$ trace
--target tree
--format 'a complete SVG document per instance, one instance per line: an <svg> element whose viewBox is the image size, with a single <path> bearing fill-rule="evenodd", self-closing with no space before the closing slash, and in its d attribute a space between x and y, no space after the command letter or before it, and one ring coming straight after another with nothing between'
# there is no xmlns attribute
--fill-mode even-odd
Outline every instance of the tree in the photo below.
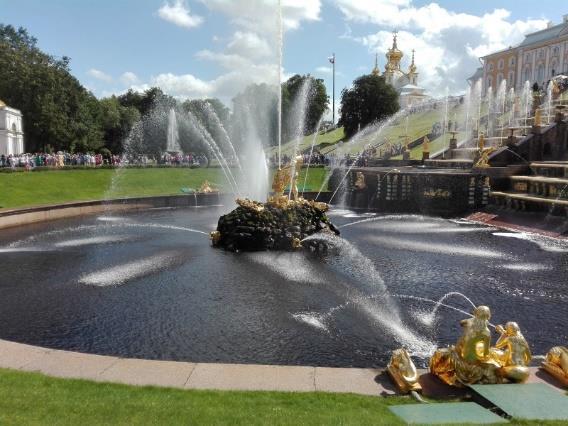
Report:
<svg viewBox="0 0 568 426"><path fill-rule="evenodd" d="M0 24L0 98L9 104L21 110L24 116L24 131L26 135L26 149L30 151L45 150L48 145L57 150L90 149L94 150L102 146L102 132L97 122L98 102L70 73L69 66L70 59L66 57L59 59L44 53L37 46L37 40L24 29Z"/></svg>
<svg viewBox="0 0 568 426"><path fill-rule="evenodd" d="M396 113L399 109L398 94L394 88L384 80L383 76L365 75L356 79L353 83L352 88L343 90L341 96L341 104L339 125L344 127L346 136L350 137L355 134L358 130L374 122L382 120Z"/></svg>
<svg viewBox="0 0 568 426"><path fill-rule="evenodd" d="M285 82L282 86L283 110L283 140L287 141L297 136L295 126L297 126L295 115L293 109L298 96L301 96L302 86L309 83L306 100L307 104L304 120L304 127L301 131L301 135L311 134L317 130L316 128L320 120L328 107L329 100L324 83L322 79L316 79L308 74L303 76L299 75L295 75Z"/></svg>
<svg viewBox="0 0 568 426"><path fill-rule="evenodd" d="M141 115L138 109L133 106L122 106L117 97L113 97L101 99L99 103L100 109L99 122L104 132L104 142L107 149L114 153L122 153L124 148L123 143L136 122L140 119Z"/></svg>

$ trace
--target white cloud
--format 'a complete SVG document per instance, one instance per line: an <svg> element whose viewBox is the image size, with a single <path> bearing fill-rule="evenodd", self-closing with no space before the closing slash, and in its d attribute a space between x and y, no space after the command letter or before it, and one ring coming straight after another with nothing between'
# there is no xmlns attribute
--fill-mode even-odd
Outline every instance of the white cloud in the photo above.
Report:
<svg viewBox="0 0 568 426"><path fill-rule="evenodd" d="M232 35L226 38L213 35L213 41L216 45L215 51L211 48L198 51L195 55L199 60L211 62L220 68L219 74L214 78L203 80L191 74L177 75L170 73L161 73L144 82L131 83L131 87L136 90L145 90L153 86L158 86L168 94L181 98L218 97L229 105L232 98L251 83L264 83L276 85L277 79L277 0L200 0L203 4L213 12L221 13L227 17L232 27ZM296 30L305 22L312 22L320 19L322 0L282 0L283 10L283 25L286 30ZM162 18L179 25L189 27L187 17L194 18L190 13L187 3L177 0L173 4L165 3L158 13ZM284 80L289 74L282 70Z"/></svg>
<svg viewBox="0 0 568 426"><path fill-rule="evenodd" d="M109 75L99 70L94 68L87 71L87 74L92 77L96 79L104 82L109 83L113 82L113 78Z"/></svg>
<svg viewBox="0 0 568 426"><path fill-rule="evenodd" d="M207 7L214 11L220 12L228 16L235 25L252 31L266 33L272 33L276 36L276 31L278 18L277 11L277 0L201 0ZM320 15L322 3L322 0L282 0L282 12L283 24L286 29L298 29L303 21L316 21L320 19Z"/></svg>
<svg viewBox="0 0 568 426"><path fill-rule="evenodd" d="M446 10L434 2L420 7L414 7L411 0L335 0L337 6L343 14L347 22L375 24L379 28L376 33L360 36L346 35L369 48L370 53L378 52L384 54L392 44L392 29L399 29L398 46L406 55L403 61L403 66L408 67L412 49L416 49L416 63L420 74L419 83L435 95L444 95L447 86L451 92L463 90L466 86L465 80L480 66L478 58L489 53L512 46L522 41L525 34L545 28L546 20L510 20L510 12L503 9L496 9L480 16Z"/></svg>
<svg viewBox="0 0 568 426"><path fill-rule="evenodd" d="M121 75L120 80L124 85L129 86L136 84L140 81L138 77L135 73L131 72L126 72Z"/></svg>
<svg viewBox="0 0 568 426"><path fill-rule="evenodd" d="M316 73L331 75L332 73L332 67L324 66L320 66L322 67L317 67L315 70Z"/></svg>
<svg viewBox="0 0 568 426"><path fill-rule="evenodd" d="M227 52L253 59L268 57L272 54L272 50L267 40L262 38L258 34L251 32L236 31L227 46Z"/></svg>
<svg viewBox="0 0 568 426"><path fill-rule="evenodd" d="M158 16L164 20L181 27L189 29L197 27L203 23L203 18L196 15L191 15L189 7L186 1L182 0L175 0L171 5L167 0L158 11Z"/></svg>

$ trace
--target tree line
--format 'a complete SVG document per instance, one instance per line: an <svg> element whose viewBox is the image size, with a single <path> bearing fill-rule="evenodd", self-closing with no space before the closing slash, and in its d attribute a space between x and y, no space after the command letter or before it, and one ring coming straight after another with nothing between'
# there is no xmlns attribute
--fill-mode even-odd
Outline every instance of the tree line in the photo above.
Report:
<svg viewBox="0 0 568 426"><path fill-rule="evenodd" d="M167 141L167 113L172 107L180 114L188 114L215 139L229 136L237 144L251 135L247 134L247 116L255 119L255 129L262 141L269 146L277 144L277 94L273 87L265 84L252 84L234 98L232 111L218 99L196 99L179 101L155 87L142 92L130 90L124 94L98 99L70 73L70 57L57 58L41 51L37 45L37 39L29 34L26 29L0 24L0 98L8 105L21 110L24 117L25 145L28 152L53 151L122 153L129 144L151 153L164 152ZM308 75L295 75L282 85L283 141L289 140L298 133L309 134L314 131L328 107L329 99L323 81ZM208 149L195 133L196 129L183 121L180 125L180 142L184 150L208 154ZM297 98L306 81L310 83L306 93L307 99L306 118L302 129L295 129L292 120Z"/></svg>

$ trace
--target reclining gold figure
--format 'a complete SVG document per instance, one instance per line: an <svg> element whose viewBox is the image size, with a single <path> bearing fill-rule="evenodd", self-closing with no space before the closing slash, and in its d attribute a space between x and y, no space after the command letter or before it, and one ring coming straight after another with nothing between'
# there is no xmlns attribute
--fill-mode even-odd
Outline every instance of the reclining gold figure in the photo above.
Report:
<svg viewBox="0 0 568 426"><path fill-rule="evenodd" d="M543 362L541 367L550 374L556 378L566 386L568 386L568 347L557 346L551 349L546 356L545 360Z"/></svg>

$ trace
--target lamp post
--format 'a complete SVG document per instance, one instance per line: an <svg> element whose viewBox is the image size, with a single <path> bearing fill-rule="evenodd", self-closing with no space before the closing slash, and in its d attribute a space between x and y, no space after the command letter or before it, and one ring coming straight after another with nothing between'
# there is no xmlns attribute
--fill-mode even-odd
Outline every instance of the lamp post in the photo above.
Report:
<svg viewBox="0 0 568 426"><path fill-rule="evenodd" d="M332 91L333 91L332 96L332 122L334 127L335 125L335 67L336 57L334 52L331 57L328 58L331 64L332 64L333 86Z"/></svg>

